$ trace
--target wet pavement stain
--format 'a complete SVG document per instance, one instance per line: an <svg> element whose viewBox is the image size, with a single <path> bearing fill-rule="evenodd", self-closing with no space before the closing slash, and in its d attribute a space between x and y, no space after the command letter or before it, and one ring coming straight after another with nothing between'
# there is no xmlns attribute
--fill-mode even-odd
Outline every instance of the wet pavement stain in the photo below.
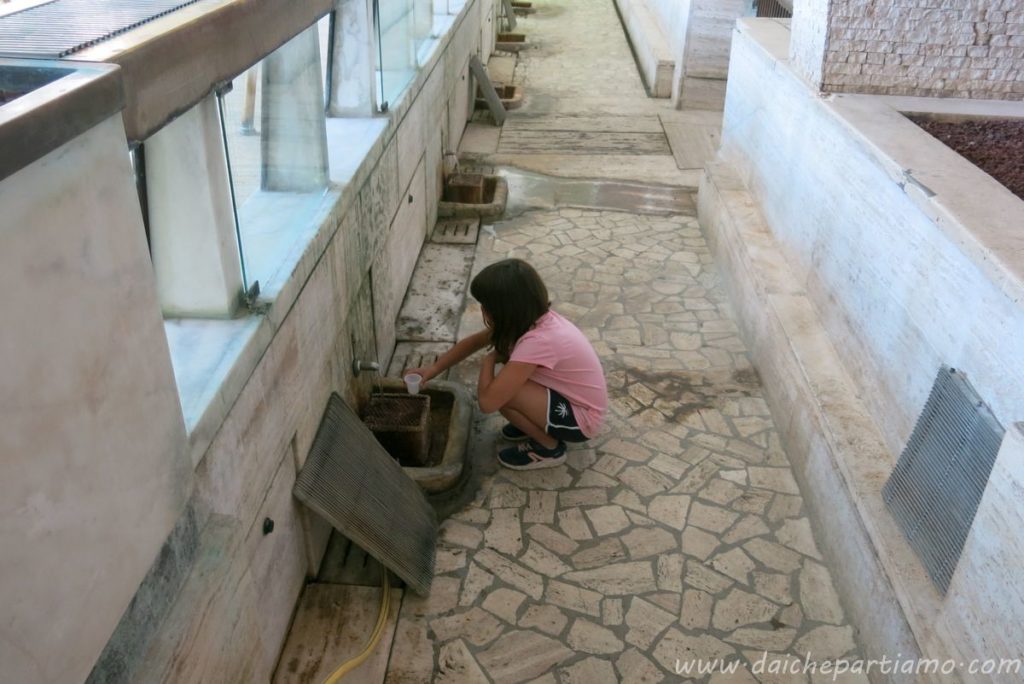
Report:
<svg viewBox="0 0 1024 684"><path fill-rule="evenodd" d="M556 177L502 166L495 168L495 173L505 177L509 185L509 202L504 219L507 220L530 210L566 207L620 211L638 214L668 215L677 214L692 216L696 210L694 191L686 187L593 179Z"/></svg>
<svg viewBox="0 0 1024 684"><path fill-rule="evenodd" d="M701 371L673 371L655 372L627 366L612 366L610 372L617 370L624 374L624 383L620 388L609 388L610 395L636 398L629 391L630 386L638 382L650 390L660 398L674 403L672 410L666 414L666 420L675 423L681 422L691 415L705 409L721 409L726 400L760 396L760 379L756 371L750 368ZM634 414L653 407L653 403L645 405Z"/></svg>

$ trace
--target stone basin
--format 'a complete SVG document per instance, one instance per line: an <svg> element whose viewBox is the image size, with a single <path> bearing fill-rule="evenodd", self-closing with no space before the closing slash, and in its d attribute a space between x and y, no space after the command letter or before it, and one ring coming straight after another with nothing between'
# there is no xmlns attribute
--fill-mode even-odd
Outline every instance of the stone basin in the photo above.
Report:
<svg viewBox="0 0 1024 684"><path fill-rule="evenodd" d="M525 34L517 33L498 33L496 38L495 49L499 51L510 52L517 52L527 47L528 45Z"/></svg>
<svg viewBox="0 0 1024 684"><path fill-rule="evenodd" d="M503 215L508 199L508 188L507 181L502 177L490 175L483 175L483 184L482 203L462 201L446 189L441 201L438 206L438 218L466 218L477 217L487 220L493 220Z"/></svg>
<svg viewBox="0 0 1024 684"><path fill-rule="evenodd" d="M398 460L404 471L429 495L449 491L459 483L465 467L468 439L473 413L472 402L468 392L463 386L449 381L434 379L420 393L430 396L429 441L428 455L423 465L415 465L413 460L401 453L390 453ZM406 393L405 384L400 380L388 378L381 383L384 393Z"/></svg>

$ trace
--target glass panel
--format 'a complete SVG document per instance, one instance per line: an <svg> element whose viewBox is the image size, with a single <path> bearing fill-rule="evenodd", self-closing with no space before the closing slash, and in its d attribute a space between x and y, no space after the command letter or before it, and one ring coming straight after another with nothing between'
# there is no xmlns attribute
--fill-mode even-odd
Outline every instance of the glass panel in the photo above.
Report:
<svg viewBox="0 0 1024 684"><path fill-rule="evenodd" d="M335 16L333 12L320 19L317 23L317 27L319 43L321 68L321 73L323 80L324 101L326 106L329 101L330 95L330 57L333 39L332 35L333 31L333 24Z"/></svg>
<svg viewBox="0 0 1024 684"><path fill-rule="evenodd" d="M314 212L327 184L327 165L321 44L321 26L317 23L233 80L230 91L219 93L219 103L246 287L259 280L263 291L310 222L302 220L306 214Z"/></svg>
<svg viewBox="0 0 1024 684"><path fill-rule="evenodd" d="M231 90L220 94L221 113L228 156L232 187L236 205L240 208L258 190L260 178L260 159L261 105L262 85L260 75L261 61L233 80Z"/></svg>
<svg viewBox="0 0 1024 684"><path fill-rule="evenodd" d="M414 31L414 0L374 0L375 20L378 37L378 69L379 81L378 102L382 111L386 111L411 81L416 71L416 61Z"/></svg>
<svg viewBox="0 0 1024 684"><path fill-rule="evenodd" d="M232 81L230 91L218 93L218 104L232 196L236 237L239 243L243 289L248 293L250 285L245 248L241 236L238 210L255 193L259 185L259 157L260 153L259 132L256 126L259 104L259 63Z"/></svg>

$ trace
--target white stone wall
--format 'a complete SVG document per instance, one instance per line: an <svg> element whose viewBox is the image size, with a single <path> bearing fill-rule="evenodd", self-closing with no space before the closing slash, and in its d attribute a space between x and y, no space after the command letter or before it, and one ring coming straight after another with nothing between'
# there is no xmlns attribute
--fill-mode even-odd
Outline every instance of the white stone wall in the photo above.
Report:
<svg viewBox="0 0 1024 684"><path fill-rule="evenodd" d="M114 116L0 182L0 309L3 319L0 337L0 550L0 680L16 682L83 682L183 509L191 487L184 423L176 389L120 113Z"/></svg>
<svg viewBox="0 0 1024 684"><path fill-rule="evenodd" d="M1019 226L1024 203L904 118L899 111L925 111L930 100L849 95L822 98L788 65L789 37L783 24L769 20L742 20L734 40L719 162L709 167L700 195L701 219L740 299L735 302L791 457L826 534L825 548L838 568L837 582L849 593L869 657L895 654L958 659L1018 657L1024 595L1005 572L1020 552L1020 427L1014 425L1024 412L1024 274ZM948 596L938 595L881 500L880 489L903 448L942 363L963 370L1008 433ZM1024 105L986 102L984 111L993 116L1024 115ZM962 114L977 104L946 100L941 106L947 114ZM962 671L961 676L913 681L975 681ZM1013 675L990 680L1015 681Z"/></svg>
<svg viewBox="0 0 1024 684"><path fill-rule="evenodd" d="M394 103L380 138L346 185L330 187L321 225L265 313L234 321L203 321L247 337L201 354L239 356L194 433L186 435L120 115L0 184L0 254L4 317L0 425L0 658L5 680L27 683L90 681L180 682L269 682L304 581L318 569L331 530L295 502L291 493L332 391L355 403L370 387L371 377L352 378L352 359L390 361L396 314L438 203L442 150L456 148L470 113L467 71L470 54L480 49L483 0L470 0L406 95ZM169 532L184 522L195 531L166 546ZM276 522L271 535L261 530L265 517Z"/></svg>
<svg viewBox="0 0 1024 684"><path fill-rule="evenodd" d="M822 3L818 0L797 4L794 23L799 45L806 46L807 53L800 61L808 67L806 74L825 91L1024 100L1024 6L1017 0L968 0L952 3L930 0L837 0L827 5L827 26L821 26ZM819 60L823 64L819 80L814 66ZM827 28L827 39L821 45L822 28ZM807 21L799 18L802 11L807 11Z"/></svg>
<svg viewBox="0 0 1024 684"><path fill-rule="evenodd" d="M953 175L937 165L963 160L920 130L896 111L884 107L884 138L871 141L850 132L847 112L860 112L857 98L822 101L786 68L784 79L756 65L751 48L734 49L742 30L735 39L728 102L723 123L721 157L736 165L763 207L767 219L794 268L818 303L834 338L895 453L900 452L942 362L965 371L1004 424L1018 419L1024 405L1024 311L1012 295L1021 285L1021 273L1006 276L999 265L1015 260L1013 249L995 255L991 250L1014 234L1012 208L1024 204L968 163ZM872 151L882 142L906 150L915 139L928 146L937 169L924 169L919 162L886 160ZM930 190L919 194L902 172L909 167ZM785 30L765 40L786 55ZM974 212L974 225L963 228L959 214ZM877 124L882 113L858 115ZM937 183L948 183L949 191L936 196ZM961 191L965 183L973 187L969 197ZM905 105L912 110L923 105L918 102Z"/></svg>

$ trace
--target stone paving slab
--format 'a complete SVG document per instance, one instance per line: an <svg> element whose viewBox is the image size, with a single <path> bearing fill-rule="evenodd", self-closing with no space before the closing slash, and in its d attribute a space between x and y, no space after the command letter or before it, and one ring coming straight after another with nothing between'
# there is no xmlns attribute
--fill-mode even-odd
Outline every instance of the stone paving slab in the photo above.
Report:
<svg viewBox="0 0 1024 684"><path fill-rule="evenodd" d="M720 124L714 125L697 125L689 123L675 123L662 119L665 133L678 167L682 169L703 169L705 164L714 158L720 141Z"/></svg>

